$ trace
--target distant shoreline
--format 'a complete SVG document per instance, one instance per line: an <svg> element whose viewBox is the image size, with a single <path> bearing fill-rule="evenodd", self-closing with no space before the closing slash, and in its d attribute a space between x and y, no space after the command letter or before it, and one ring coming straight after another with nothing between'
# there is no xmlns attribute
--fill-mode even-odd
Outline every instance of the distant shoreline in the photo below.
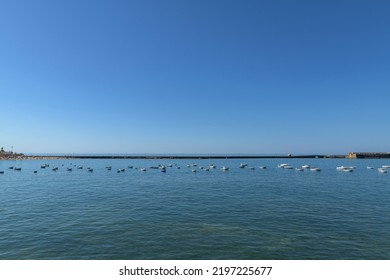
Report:
<svg viewBox="0 0 390 280"><path fill-rule="evenodd" d="M198 155L188 155L183 156L171 155L122 155L124 156L116 155L105 155L101 156L91 155L52 155L54 156L46 155L30 155L21 157L19 156L15 158L9 157L0 159L13 159L36 160L43 160L66 159L267 159L278 158L282 159L295 158L345 158L345 155L293 155L289 156L273 155L221 155L216 156Z"/></svg>
<svg viewBox="0 0 390 280"><path fill-rule="evenodd" d="M385 159L390 158L390 153L351 153L347 155L322 155L318 154L310 155L65 155L23 155L25 154L0 155L0 160L39 160L72 159L274 159L287 159L330 158L334 158L339 159L343 158L356 159L368 159L372 158L381 159Z"/></svg>

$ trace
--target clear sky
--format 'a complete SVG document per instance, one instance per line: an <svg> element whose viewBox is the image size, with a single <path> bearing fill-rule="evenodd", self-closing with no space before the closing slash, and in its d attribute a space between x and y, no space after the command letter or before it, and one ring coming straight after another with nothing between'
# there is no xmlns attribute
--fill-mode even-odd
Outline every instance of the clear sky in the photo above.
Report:
<svg viewBox="0 0 390 280"><path fill-rule="evenodd" d="M106 0L59 0L2 0L0 6L0 146L26 153L128 153L275 154L346 153L350 151L390 151L390 1L354 1L194 0Z"/></svg>

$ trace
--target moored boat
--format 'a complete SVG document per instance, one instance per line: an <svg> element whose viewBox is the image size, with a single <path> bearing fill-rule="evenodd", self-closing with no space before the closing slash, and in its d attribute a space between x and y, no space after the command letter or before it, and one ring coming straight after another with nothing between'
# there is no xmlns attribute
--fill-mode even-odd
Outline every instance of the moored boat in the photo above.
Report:
<svg viewBox="0 0 390 280"><path fill-rule="evenodd" d="M347 168L346 168L341 171L345 172L353 172L353 169Z"/></svg>
<svg viewBox="0 0 390 280"><path fill-rule="evenodd" d="M293 169L295 168L289 165L286 165L281 168L286 169Z"/></svg>
<svg viewBox="0 0 390 280"><path fill-rule="evenodd" d="M343 166L339 166L335 168L337 169L335 170L343 170L349 167Z"/></svg>

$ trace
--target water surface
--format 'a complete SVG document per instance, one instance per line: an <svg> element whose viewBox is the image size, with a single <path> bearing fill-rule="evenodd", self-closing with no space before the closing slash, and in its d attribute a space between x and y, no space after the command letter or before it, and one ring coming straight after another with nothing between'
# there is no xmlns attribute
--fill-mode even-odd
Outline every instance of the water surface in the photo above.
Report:
<svg viewBox="0 0 390 280"><path fill-rule="evenodd" d="M366 165L378 167L384 164L389 164L389 160L304 159L195 160L70 160L0 161L0 187L0 259L390 259L390 174L381 174L376 170L367 170ZM322 168L321 172L286 170L275 167L281 163L287 163L297 167L306 164ZM160 165L177 164L180 168L168 168L166 173L147 167ZM353 173L338 172L335 166L352 165L357 167ZM198 168L214 163L218 167L208 172ZM241 161L256 169L238 168ZM231 169L226 173L219 170L224 164ZM21 171L10 170L9 166L22 167ZM148 168L146 172L127 167ZM40 169L43 163L49 164L50 168ZM187 168L189 163L197 163L197 167ZM59 171L51 171L52 166L59 166ZM117 168L125 168L125 172L117 173ZM94 172L87 172L86 167L94 168ZM82 170L75 169L75 165L83 166ZM111 172L106 169L107 165L113 166ZM266 165L267 169L258 169L260 165ZM74 171L65 170L72 165ZM196 168L197 173L190 172Z"/></svg>

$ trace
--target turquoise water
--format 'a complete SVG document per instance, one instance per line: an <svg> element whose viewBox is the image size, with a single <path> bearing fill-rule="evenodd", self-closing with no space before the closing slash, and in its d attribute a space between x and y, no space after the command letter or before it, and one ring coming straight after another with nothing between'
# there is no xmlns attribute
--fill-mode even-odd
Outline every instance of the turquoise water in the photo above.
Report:
<svg viewBox="0 0 390 280"><path fill-rule="evenodd" d="M367 170L366 165L378 167L384 164L390 164L390 160L305 159L207 160L71 160L22 161L0 161L0 196L0 259L390 259L390 174L381 174L376 170ZM321 168L322 172L286 170L275 167L281 163L287 163L293 166L308 164ZM129 169L128 164L139 168L173 163L182 168L167 168L166 174L152 168L144 172L137 169ZM335 170L340 165L356 166L355 172L347 173ZM242 161L253 167L265 165L267 169L238 168ZM214 163L218 167L208 172L198 168ZM195 174L185 165L190 163L199 164ZM82 171L74 168L72 172L65 169L72 165L83 165ZM224 164L231 169L227 172L219 170ZM21 171L10 170L9 166L22 167ZM42 163L50 164L50 168L40 169ZM53 165L60 167L58 171L50 170ZM125 172L117 173L117 168L125 168ZM87 172L86 167L92 167L95 171ZM108 165L112 165L112 171L105 170Z"/></svg>

